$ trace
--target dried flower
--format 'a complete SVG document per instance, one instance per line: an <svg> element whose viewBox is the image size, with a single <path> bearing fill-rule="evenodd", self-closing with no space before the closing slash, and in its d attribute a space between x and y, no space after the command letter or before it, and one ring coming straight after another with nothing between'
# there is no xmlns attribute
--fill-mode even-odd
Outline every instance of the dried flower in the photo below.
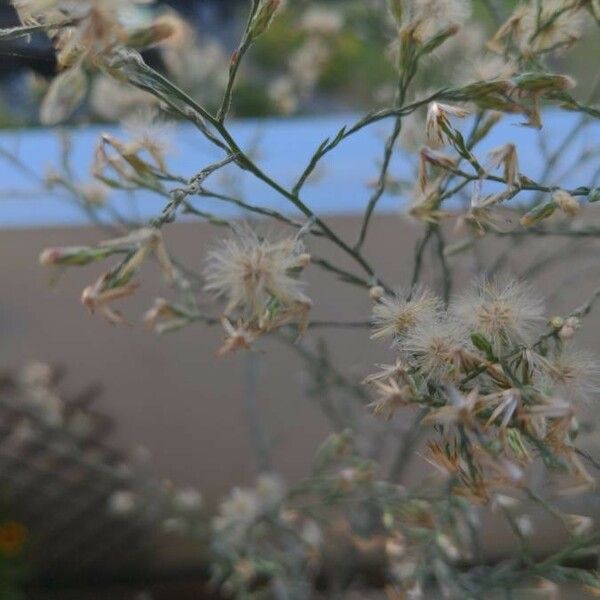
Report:
<svg viewBox="0 0 600 600"><path fill-rule="evenodd" d="M464 118L469 114L469 110L459 107L436 102L432 102L428 108L426 123L426 132L428 144L433 148L438 148L449 143L451 132L451 126L449 118L451 116L459 118Z"/></svg>
<svg viewBox="0 0 600 600"><path fill-rule="evenodd" d="M553 356L538 361L538 367L544 375L548 377L558 393L578 399L586 399L600 392L600 362L593 354L567 346Z"/></svg>
<svg viewBox="0 0 600 600"><path fill-rule="evenodd" d="M487 55L482 58L477 59L469 68L469 81L509 80L517 71L518 67L515 63L500 56L492 55Z"/></svg>
<svg viewBox="0 0 600 600"><path fill-rule="evenodd" d="M89 310L90 314L94 314L98 311L112 324L125 324L126 322L121 313L111 306L113 302L131 296L139 286L139 284L128 282L116 285L112 283L112 273L108 272L100 276L95 283L85 288L82 293L81 300L82 304Z"/></svg>
<svg viewBox="0 0 600 600"><path fill-rule="evenodd" d="M385 381L373 381L375 392L378 396L376 400L368 405L372 412L375 416L380 416L386 420L390 420L398 408L409 405L413 398L413 394L409 385L402 385L402 388L396 379L390 378Z"/></svg>
<svg viewBox="0 0 600 600"><path fill-rule="evenodd" d="M65 70L53 79L43 100L40 110L40 120L43 125L53 126L67 119L80 104L85 96L87 89L88 79L80 63L72 67Z"/></svg>
<svg viewBox="0 0 600 600"><path fill-rule="evenodd" d="M147 310L142 319L146 326L158 333L162 333L183 327L190 321L189 316L182 310L170 304L164 298L157 298L151 308Z"/></svg>
<svg viewBox="0 0 600 600"><path fill-rule="evenodd" d="M538 6L532 3L522 20L522 34L519 40L523 53L535 53L560 50L571 46L582 36L584 25L584 16L575 2L570 4L562 0L546 0Z"/></svg>
<svg viewBox="0 0 600 600"><path fill-rule="evenodd" d="M457 389L453 386L449 386L447 392L450 403L443 407L430 412L423 420L423 424L437 424L448 425L453 424L474 425L474 418L479 402L479 391L475 389L464 395Z"/></svg>
<svg viewBox="0 0 600 600"><path fill-rule="evenodd" d="M404 32L409 33L411 38L420 44L445 31L454 30L460 26L469 18L471 11L470 1L464 0L415 0L411 2L402 2L402 7L396 5L400 3L396 0L391 6L393 14L396 19L401 19Z"/></svg>
<svg viewBox="0 0 600 600"><path fill-rule="evenodd" d="M569 217L576 217L581 211L581 207L577 199L567 192L560 189L553 192L552 197L553 202L557 205L564 214Z"/></svg>
<svg viewBox="0 0 600 600"><path fill-rule="evenodd" d="M456 372L458 356L466 338L466 333L462 323L447 317L441 316L436 319L430 319L422 321L412 328L399 344L399 348L427 379L442 380L451 379Z"/></svg>
<svg viewBox="0 0 600 600"><path fill-rule="evenodd" d="M416 288L410 292L399 290L393 296L384 296L373 306L373 333L371 337L375 339L383 337L397 338L407 333L412 327L425 320L435 319L437 314L441 309L441 301L425 288Z"/></svg>
<svg viewBox="0 0 600 600"><path fill-rule="evenodd" d="M298 238L287 238L273 242L260 238L249 226L237 229L234 237L222 242L221 246L209 253L204 273L206 280L205 289L219 298L225 298L227 302L224 313L228 315L238 311L245 320L257 322L259 328L267 330L293 318L299 318L301 323L305 322L312 303L303 292L303 283L296 277L310 263L310 257L304 250L304 246Z"/></svg>
<svg viewBox="0 0 600 600"><path fill-rule="evenodd" d="M377 301L384 297L385 293L385 289L381 286L374 286L369 289L369 295L372 300Z"/></svg>
<svg viewBox="0 0 600 600"><path fill-rule="evenodd" d="M557 205L553 200L548 202L544 202L534 207L521 217L520 224L524 227L529 228L552 216L555 212Z"/></svg>
<svg viewBox="0 0 600 600"><path fill-rule="evenodd" d="M580 38L583 31L583 16L576 2L569 4L562 0L547 0L542 3L531 3L527 5L518 6L509 18L499 29L488 45L491 50L500 53L504 50L505 40L512 38L516 43L522 53L528 55L560 50L571 46Z"/></svg>
<svg viewBox="0 0 600 600"><path fill-rule="evenodd" d="M217 352L217 356L222 356L238 350L249 350L260 335L260 331L252 327L241 322L234 326L227 318L223 317L221 323L225 332L225 338L222 345Z"/></svg>
<svg viewBox="0 0 600 600"><path fill-rule="evenodd" d="M164 120L159 112L153 107L146 107L131 114L123 120L123 127L130 138L123 154L128 155L136 154L141 151L146 151L151 155L160 169L165 171L165 157L171 147L171 140L173 132L172 124Z"/></svg>
<svg viewBox="0 0 600 600"><path fill-rule="evenodd" d="M259 3L249 28L249 37L254 40L268 29L276 13L282 2L282 0L259 0Z"/></svg>
<svg viewBox="0 0 600 600"><path fill-rule="evenodd" d="M526 284L512 280L498 280L492 281L482 280L471 286L470 290L453 302L452 313L472 332L480 332L488 338L496 351L508 344L527 343L543 319L543 304L540 298L534 295Z"/></svg>
<svg viewBox="0 0 600 600"><path fill-rule="evenodd" d="M504 171L503 175L509 188L518 185L520 180L518 159L516 147L514 144L509 143L490 151L489 155L490 164L494 167L503 166Z"/></svg>
<svg viewBox="0 0 600 600"><path fill-rule="evenodd" d="M563 340L569 340L573 338L577 330L581 325L579 318L575 317L568 317L558 328L558 336Z"/></svg>

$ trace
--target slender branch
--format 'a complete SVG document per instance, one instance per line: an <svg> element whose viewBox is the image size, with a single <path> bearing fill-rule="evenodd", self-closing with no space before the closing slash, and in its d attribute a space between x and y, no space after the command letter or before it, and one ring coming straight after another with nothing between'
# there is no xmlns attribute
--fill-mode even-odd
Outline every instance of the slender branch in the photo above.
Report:
<svg viewBox="0 0 600 600"><path fill-rule="evenodd" d="M425 408L420 410L415 416L409 427L403 437L389 472L389 480L392 482L400 482L409 464L413 449L419 439L419 435L421 430L421 423L430 410Z"/></svg>
<svg viewBox="0 0 600 600"><path fill-rule="evenodd" d="M452 287L452 274L445 253L445 241L443 233L440 227L436 226L434 232L437 241L436 250L442 274L442 297L446 306L449 304Z"/></svg>
<svg viewBox="0 0 600 600"><path fill-rule="evenodd" d="M225 92L219 109L217 115L217 120L222 124L225 120L231 107L234 86L239 68L246 53L252 44L251 33L251 24L259 5L259 0L252 0L252 5L248 17L242 39L237 49L231 56L228 79Z"/></svg>
<svg viewBox="0 0 600 600"><path fill-rule="evenodd" d="M395 118L393 129L385 144L382 162L376 186L368 202L364 215L358 239L355 248L360 250L366 238L370 220L378 202L385 193L388 179L388 173L394 149L402 129L402 115ZM418 56L416 55L411 57L403 68L401 67L396 94L395 107L399 108L403 106L405 102L408 89L417 71L418 61Z"/></svg>
<svg viewBox="0 0 600 600"><path fill-rule="evenodd" d="M244 384L243 399L247 420L248 429L252 439L256 458L256 462L259 472L269 472L272 468L272 461L269 441L258 402L258 385L260 364L258 354L254 352L246 352L243 358Z"/></svg>
<svg viewBox="0 0 600 600"><path fill-rule="evenodd" d="M417 243L415 249L413 272L411 280L411 290L413 290L420 280L423 263L424 252L432 236L437 225L428 225L422 238Z"/></svg>

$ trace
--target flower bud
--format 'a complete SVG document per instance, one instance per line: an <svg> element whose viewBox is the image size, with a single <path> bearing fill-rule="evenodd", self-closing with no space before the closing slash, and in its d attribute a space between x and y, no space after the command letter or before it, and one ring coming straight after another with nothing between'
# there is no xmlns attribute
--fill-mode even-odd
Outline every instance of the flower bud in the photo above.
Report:
<svg viewBox="0 0 600 600"><path fill-rule="evenodd" d="M51 247L42 251L39 257L39 262L41 266L56 266L60 265L69 266L81 266L102 260L115 252L115 249L109 248L75 247Z"/></svg>
<svg viewBox="0 0 600 600"><path fill-rule="evenodd" d="M305 268L310 265L311 261L311 255L307 253L303 253L297 257L297 262L298 268Z"/></svg>
<svg viewBox="0 0 600 600"><path fill-rule="evenodd" d="M428 144L433 148L437 148L446 144L448 140L450 125L449 117L452 116L459 118L463 118L467 116L470 111L464 108L435 102L429 104L426 120L426 133Z"/></svg>
<svg viewBox="0 0 600 600"><path fill-rule="evenodd" d="M384 288L381 286L374 286L370 288L369 293L370 298L376 301L381 299L384 296L385 292Z"/></svg>
<svg viewBox="0 0 600 600"><path fill-rule="evenodd" d="M515 86L520 90L533 92L556 91L565 91L574 87L577 83L570 77L565 75L546 73L531 72L521 74L514 79Z"/></svg>
<svg viewBox="0 0 600 600"><path fill-rule="evenodd" d="M535 225L545 219L550 217L555 211L557 207L556 203L553 201L549 201L538 205L521 217L520 222L522 226L527 228Z"/></svg>
<svg viewBox="0 0 600 600"><path fill-rule="evenodd" d="M281 4L281 0L260 0L259 6L251 22L249 30L249 37L252 41L266 31L269 27L276 12Z"/></svg>
<svg viewBox="0 0 600 600"><path fill-rule="evenodd" d="M132 48L141 49L151 47L164 41L177 34L182 29L183 24L177 19L167 15L157 19L147 27L141 27L130 32L127 39L127 45Z"/></svg>
<svg viewBox="0 0 600 600"><path fill-rule="evenodd" d="M519 168L517 152L514 144L510 143L494 149L489 154L490 163L495 167L503 166L504 173L504 177L508 186L518 185L519 181Z"/></svg>
<svg viewBox="0 0 600 600"><path fill-rule="evenodd" d="M43 100L40 110L40 120L43 125L52 126L56 125L70 117L83 100L87 89L88 79L83 69L79 66L75 66L61 72L52 82Z"/></svg>

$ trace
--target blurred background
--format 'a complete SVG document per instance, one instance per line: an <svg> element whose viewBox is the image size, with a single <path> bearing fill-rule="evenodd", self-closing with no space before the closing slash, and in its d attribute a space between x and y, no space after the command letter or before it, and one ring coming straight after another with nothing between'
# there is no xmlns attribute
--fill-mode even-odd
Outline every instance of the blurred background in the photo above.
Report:
<svg viewBox="0 0 600 600"><path fill-rule="evenodd" d="M232 486L250 484L261 470L279 471L291 483L308 471L314 450L332 427L329 408L361 412L367 400L355 391L351 399L320 379L319 363L297 362L303 346L334 363L355 389L374 363L390 361L388 349L366 341L366 331L335 331L326 347L320 334L309 334L299 347L284 340L269 341L262 356L214 357L222 334L199 324L172 335L159 338L141 327L115 328L86 314L78 301L82 288L90 282L90 272L68 272L55 287L36 262L40 250L48 246L87 244L107 238L106 223L114 216L143 219L159 212L162 200L142 195L83 207L41 184L31 185L27 168L42 177L60 162L60 150L68 147L74 177L85 186L96 137L101 131L122 132L117 124L154 102L142 92L126 89L101 74L95 75L86 99L65 130L39 131L38 105L56 71L54 53L44 35L0 44L0 175L4 189L0 203L0 383L0 556L7 548L9 559L0 561L0 600L5 599L1 581L23 576L29 582L28 597L61 600L93 598L141 600L149 589L157 600L197 598L204 579L202 549L186 542L174 523L165 523L164 490L199 489L209 512ZM368 109L389 106L394 92L394 47L382 2L374 0L288 1L286 8L256 45L242 68L234 100L232 129L286 180L291 178L321 140ZM145 59L209 109L217 107L225 84L229 58L243 28L247 7L245 0L169 0L158 11L165 15L181 14L189 24L170 43L146 52ZM539 238L508 258L507 270L527 271L540 291L550 297L552 312L568 311L590 295L600 278L596 239L574 244ZM372 183L387 123L347 146L306 189L315 210L327 213L344 240L356 237L360 213ZM417 225L398 216L415 166L402 155L394 163L393 181L364 251L390 281L407 281L412 265L406 261L421 233ZM481 2L474 1L475 24L449 41L421 73L414 89L423 91L470 78L463 64L474 66L494 23ZM342 300L345 320L365 319L371 307L368 297L347 295L345 285L313 270L308 277L317 319L338 319ZM168 227L165 240L173 254L198 269L206 250L222 233L206 223L189 222ZM585 98L594 82L587 75L600 54L600 38L590 32L582 43L553 66L579 78L578 96ZM533 176L540 167L540 138L512 121L502 129L507 139L519 138L524 171ZM204 148L187 142L170 160L177 171L190 176L210 160ZM141 315L161 289L158 276L145 275L143 293L126 304L129 315ZM409 425L406 414L389 423L381 459L388 462ZM258 202L277 202L262 189L224 177L218 183ZM490 559L506 556L510 548L510 531L491 529L487 547ZM577 122L549 117L544 139L553 147ZM566 157L572 162L584 155L590 160L565 176L591 178L593 158L584 141ZM422 134L422 114L403 131L403 149L416 149ZM463 257L452 260L460 289L479 265ZM593 317L580 336L585 346L598 351L598 319ZM499 240L476 259L491 264L511 242ZM8 0L0 0L0 28L18 24ZM157 15L154 7L142 7L131 17L141 22ZM547 257L582 257L575 272L565 261L556 265ZM418 458L403 477L405 482L424 468ZM597 126L585 130L588 142L598 135ZM585 508L600 514L597 496ZM315 243L315 251L327 258L330 249ZM548 547L558 539L550 530L543 542ZM426 269L426 279L437 284L436 271ZM175 131L188 140L196 131ZM502 2L507 14L516 1ZM19 552L35 558L18 561ZM592 439L589 452L600 450Z"/></svg>
<svg viewBox="0 0 600 600"><path fill-rule="evenodd" d="M390 44L390 25L383 1L345 0L297 0L289 3L266 34L259 39L241 72L233 108L237 116L257 116L328 113L389 105L393 96L394 46ZM178 84L209 108L215 107L224 83L229 57L243 28L247 3L242 0L170 0L162 3L160 11L150 6L140 7L132 18L142 22L158 14L177 13L185 18L191 28L165 46L147 53L146 59L157 68L168 71ZM56 69L50 42L45 35L34 35L30 43L26 39L4 44L0 65L0 127L36 125L39 101ZM451 81L457 82L468 77L464 59L473 56L471 67L477 62L494 23L482 1L474 0L475 23L448 42L423 71L416 85L426 89ZM119 101L114 100L114 86L99 75L94 82L87 103L79 112L80 120L111 121L124 117L138 98L122 91ZM591 29L587 38L555 65L566 70L580 80L583 95L592 84L591 78L586 77L591 60L600 53L600 41ZM0 0L0 27L10 27L18 22L8 0ZM517 2L507 0L501 3L506 15Z"/></svg>

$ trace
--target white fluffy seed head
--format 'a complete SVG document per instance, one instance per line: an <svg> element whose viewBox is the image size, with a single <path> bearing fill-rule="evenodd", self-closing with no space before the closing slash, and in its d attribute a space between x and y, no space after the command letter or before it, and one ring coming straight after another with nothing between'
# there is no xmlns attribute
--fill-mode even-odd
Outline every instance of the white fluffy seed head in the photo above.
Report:
<svg viewBox="0 0 600 600"><path fill-rule="evenodd" d="M467 337L465 329L462 324L454 319L449 315L443 315L433 319L424 320L411 329L404 339L399 342L398 346L406 356L408 361L416 366L427 379L440 380L451 380L457 364L457 356L464 344Z"/></svg>
<svg viewBox="0 0 600 600"><path fill-rule="evenodd" d="M406 334L412 328L418 324L428 320L435 320L437 315L442 310L442 302L428 290L423 288L417 288L411 293L399 290L392 296L384 296L373 306L373 331L372 338L378 338L387 337L396 339Z"/></svg>
<svg viewBox="0 0 600 600"><path fill-rule="evenodd" d="M484 335L491 341L495 348L517 343L527 343L544 319L543 301L534 294L528 285L514 280L479 280L452 304L451 313L472 333L478 332Z"/></svg>
<svg viewBox="0 0 600 600"><path fill-rule="evenodd" d="M288 308L296 304L310 306L310 299L303 294L304 283L298 280L297 275L310 261L310 257L304 250L303 244L297 238L287 238L275 241L260 238L253 230L246 226L238 229L233 237L223 241L220 246L208 254L204 275L206 281L205 290L217 297L227 299L226 314L239 310L243 316L251 318L260 317L273 299Z"/></svg>

